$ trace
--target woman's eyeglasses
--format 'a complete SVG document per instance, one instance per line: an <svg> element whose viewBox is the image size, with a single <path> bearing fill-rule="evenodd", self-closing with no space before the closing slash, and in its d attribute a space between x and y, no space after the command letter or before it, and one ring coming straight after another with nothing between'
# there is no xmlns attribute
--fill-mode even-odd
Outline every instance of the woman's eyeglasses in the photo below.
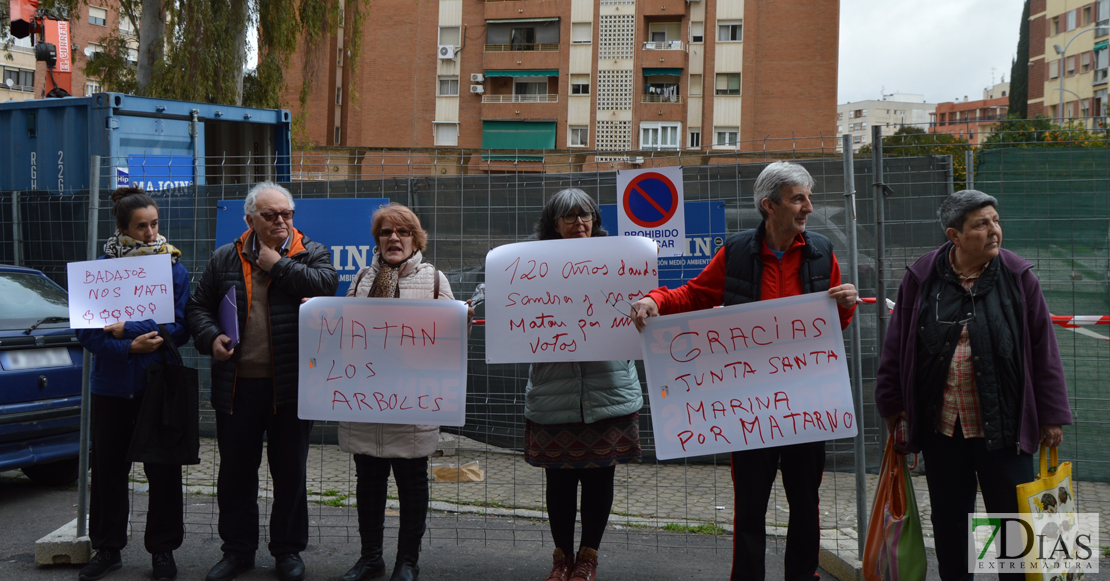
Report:
<svg viewBox="0 0 1110 581"><path fill-rule="evenodd" d="M941 291L937 293L936 300L935 314L937 323L943 325L956 325L963 326L975 319L976 315L974 297L974 293L970 293L972 309L967 318L956 321L943 321L939 319L940 298L943 291L943 286Z"/></svg>
<svg viewBox="0 0 1110 581"><path fill-rule="evenodd" d="M266 221L271 223L276 221L277 217L281 217L284 221L288 222L293 218L295 211L293 210L285 210L278 212L260 212L257 214Z"/></svg>
<svg viewBox="0 0 1110 581"><path fill-rule="evenodd" d="M572 214L566 214L560 218L563 223L569 225L576 223L580 218L585 224L591 223L594 219L593 213L574 213Z"/></svg>
<svg viewBox="0 0 1110 581"><path fill-rule="evenodd" d="M389 238L395 233L402 238L407 238L413 236L413 231L408 229L402 228L397 228L393 229L389 228L382 228L379 232L379 237Z"/></svg>

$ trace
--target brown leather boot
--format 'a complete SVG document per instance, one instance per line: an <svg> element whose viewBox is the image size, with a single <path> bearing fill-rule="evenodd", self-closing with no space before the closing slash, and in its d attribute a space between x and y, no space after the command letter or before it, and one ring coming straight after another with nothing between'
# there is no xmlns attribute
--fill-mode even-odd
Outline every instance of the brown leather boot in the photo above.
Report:
<svg viewBox="0 0 1110 581"><path fill-rule="evenodd" d="M561 548L556 548L553 554L553 568L544 581L568 581L569 574L575 563L573 558L565 554Z"/></svg>
<svg viewBox="0 0 1110 581"><path fill-rule="evenodd" d="M595 581L598 563L596 550L586 547L582 547L579 552L575 560L571 576L568 581Z"/></svg>

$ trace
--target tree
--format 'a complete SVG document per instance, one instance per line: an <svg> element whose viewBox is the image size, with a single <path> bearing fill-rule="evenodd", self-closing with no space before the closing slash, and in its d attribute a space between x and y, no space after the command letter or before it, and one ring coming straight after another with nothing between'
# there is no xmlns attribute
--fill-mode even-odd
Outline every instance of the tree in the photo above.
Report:
<svg viewBox="0 0 1110 581"><path fill-rule="evenodd" d="M138 63L134 64L129 55L137 40L114 27L98 41L105 49L86 65L85 75L99 79L104 90L183 100L274 108L280 106L291 55L300 47L307 55L317 54L328 34L337 29L341 11L345 3L345 30L348 34L349 68L356 71L361 45L361 27L371 3L356 0L227 0L120 0L121 18L128 18L137 34ZM305 111L311 88L318 76L316 59L306 58L299 92L300 109ZM256 21L258 26L259 64L254 70L245 71L246 41L249 28ZM42 0L42 6L61 14L78 15L78 5L88 0ZM358 94L348 89L353 101Z"/></svg>
<svg viewBox="0 0 1110 581"><path fill-rule="evenodd" d="M953 182L957 190L962 189L966 183L966 160L965 153L970 147L967 140L946 133L928 133L923 129L912 126L903 126L893 134L882 139L883 157L910 157L930 155L946 155L951 157L953 166ZM870 156L872 149L869 144L860 149L859 156Z"/></svg>
<svg viewBox="0 0 1110 581"><path fill-rule="evenodd" d="M1030 13L1030 0L1025 0L1021 21L1016 55L1012 64L1010 76L1010 88L1008 114L1010 118L1025 119L1028 115L1027 107L1028 103L1029 61L1029 26L1028 22Z"/></svg>
<svg viewBox="0 0 1110 581"><path fill-rule="evenodd" d="M1061 126L1042 115L1034 119L1008 119L1001 121L995 131L982 142L982 149L991 149L1009 147L1105 147L1109 144L1106 129L1092 131L1086 128L1082 121L1073 121Z"/></svg>

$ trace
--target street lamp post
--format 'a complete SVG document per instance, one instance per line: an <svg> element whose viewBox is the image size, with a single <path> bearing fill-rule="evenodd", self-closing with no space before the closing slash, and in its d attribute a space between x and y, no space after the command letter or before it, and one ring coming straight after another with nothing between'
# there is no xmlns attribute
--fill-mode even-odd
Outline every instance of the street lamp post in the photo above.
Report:
<svg viewBox="0 0 1110 581"><path fill-rule="evenodd" d="M1063 86L1065 73L1066 52L1072 42L1082 34L1091 31L1097 30L1097 25L1093 25L1088 28L1075 33L1062 48L1057 44L1053 45L1054 50L1060 57L1060 64L1058 74L1060 80L1058 108L1059 122L1062 126L1064 117L1063 112L1064 90Z"/></svg>
<svg viewBox="0 0 1110 581"><path fill-rule="evenodd" d="M1071 94L1076 97L1084 113L1084 117L1087 117L1088 106L1082 99L1078 94L1071 90L1067 89L1062 89L1063 91ZM1059 87L1053 90L1061 90Z"/></svg>

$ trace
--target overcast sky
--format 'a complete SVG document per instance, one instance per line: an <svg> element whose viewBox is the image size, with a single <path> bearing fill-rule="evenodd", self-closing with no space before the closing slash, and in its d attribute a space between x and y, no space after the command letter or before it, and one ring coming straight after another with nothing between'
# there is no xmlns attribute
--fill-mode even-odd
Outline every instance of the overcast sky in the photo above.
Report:
<svg viewBox="0 0 1110 581"><path fill-rule="evenodd" d="M906 93L923 94L927 102L934 103L954 100L967 95L973 100L982 99L982 90L991 85L993 66L994 82L1000 82L1003 75L1009 80L1012 61L1015 55L1024 0L841 0L838 103L880 99L883 93Z"/></svg>

